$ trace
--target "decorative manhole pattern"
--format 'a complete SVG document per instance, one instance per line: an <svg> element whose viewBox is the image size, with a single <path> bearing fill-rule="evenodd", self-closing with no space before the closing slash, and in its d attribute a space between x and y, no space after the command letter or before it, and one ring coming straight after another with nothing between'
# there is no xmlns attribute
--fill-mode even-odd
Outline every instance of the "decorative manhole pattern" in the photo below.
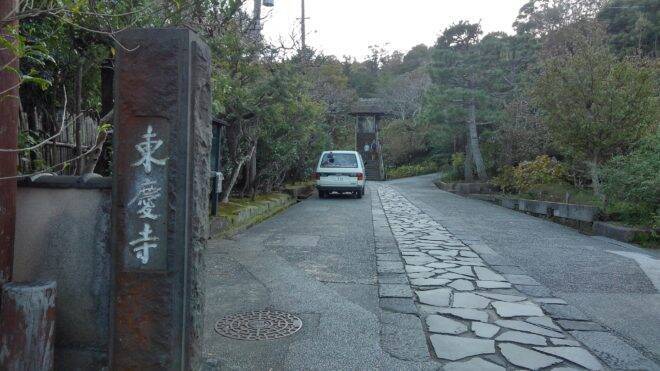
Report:
<svg viewBox="0 0 660 371"><path fill-rule="evenodd" d="M272 340L292 335L301 329L302 325L301 319L290 313L268 310L263 310L229 315L220 319L215 326L215 331L219 334L226 337L241 340Z"/></svg>

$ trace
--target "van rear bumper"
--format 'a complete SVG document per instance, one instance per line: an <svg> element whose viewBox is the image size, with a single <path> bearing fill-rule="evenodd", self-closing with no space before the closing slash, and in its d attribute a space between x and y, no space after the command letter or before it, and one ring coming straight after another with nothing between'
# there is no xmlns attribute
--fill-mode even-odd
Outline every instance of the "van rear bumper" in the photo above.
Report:
<svg viewBox="0 0 660 371"><path fill-rule="evenodd" d="M324 186L316 185L316 189L320 191L337 192L350 192L361 191L364 187L363 185L347 186Z"/></svg>

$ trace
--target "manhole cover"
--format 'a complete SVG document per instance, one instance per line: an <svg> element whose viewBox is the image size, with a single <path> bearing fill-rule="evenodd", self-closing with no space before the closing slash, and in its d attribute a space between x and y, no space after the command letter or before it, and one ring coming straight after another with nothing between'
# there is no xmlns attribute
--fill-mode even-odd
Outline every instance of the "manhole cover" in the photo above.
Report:
<svg viewBox="0 0 660 371"><path fill-rule="evenodd" d="M269 340L276 339L292 335L301 329L302 325L300 318L289 313L278 311L265 310L261 311L255 311L230 315L222 318L215 324L215 331L222 336L240 340Z"/></svg>

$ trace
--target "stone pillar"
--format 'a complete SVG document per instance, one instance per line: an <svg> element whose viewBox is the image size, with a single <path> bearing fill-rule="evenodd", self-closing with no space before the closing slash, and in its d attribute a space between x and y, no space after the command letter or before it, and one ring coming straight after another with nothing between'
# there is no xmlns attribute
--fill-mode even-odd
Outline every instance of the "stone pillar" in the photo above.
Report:
<svg viewBox="0 0 660 371"><path fill-rule="evenodd" d="M0 178L11 178L0 180L0 285L11 280L16 211L16 198L17 186L16 179L11 179L16 173L18 156L16 152L0 152ZM7 48L0 48L0 148L7 149L14 149L18 147L19 107L19 77L17 73L8 70L8 68L18 69L19 65L18 60L12 51ZM7 34L8 28L17 27L19 23L13 15L18 9L18 0L0 0L0 37L9 38ZM1 21L7 18L11 21Z"/></svg>
<svg viewBox="0 0 660 371"><path fill-rule="evenodd" d="M36 370L52 370L54 363L55 316L56 284L53 280L34 283L19 283L11 282L3 285L1 295L2 306L0 312L0 369L9 371Z"/></svg>
<svg viewBox="0 0 660 371"><path fill-rule="evenodd" d="M204 294L202 256L208 238L209 160L211 133L210 51L204 42L191 31L182 29L143 29L120 32L115 71L115 114L113 175L112 245L114 270L111 360L111 369L166 370L198 369L201 359L203 332L203 304Z"/></svg>

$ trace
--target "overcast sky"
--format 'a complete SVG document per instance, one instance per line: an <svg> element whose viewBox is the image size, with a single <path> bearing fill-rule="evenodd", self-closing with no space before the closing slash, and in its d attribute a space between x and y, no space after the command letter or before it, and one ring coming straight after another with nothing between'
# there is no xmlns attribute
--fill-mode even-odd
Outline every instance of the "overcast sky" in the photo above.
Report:
<svg viewBox="0 0 660 371"><path fill-rule="evenodd" d="M349 55L358 59L364 59L368 54L368 46L376 44L380 45L391 51L398 50L405 52L415 45L422 43L432 45L444 28L460 20L467 20L473 22L481 22L484 32L501 31L512 33L512 24L520 8L528 0L306 0L307 32L308 45L327 54L339 56ZM264 33L269 40L276 40L283 38L288 41L292 32L299 36L300 0L275 0L275 7L262 7L262 17L266 18L264 24ZM245 5L247 10L252 11L252 1Z"/></svg>

